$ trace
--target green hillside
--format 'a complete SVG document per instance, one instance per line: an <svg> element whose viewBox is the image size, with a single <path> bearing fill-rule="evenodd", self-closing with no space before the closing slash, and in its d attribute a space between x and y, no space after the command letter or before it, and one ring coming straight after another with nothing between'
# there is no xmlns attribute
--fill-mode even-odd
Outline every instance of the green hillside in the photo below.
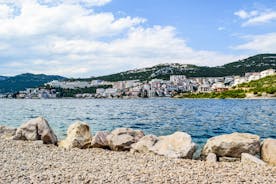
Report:
<svg viewBox="0 0 276 184"><path fill-rule="evenodd" d="M43 84L54 80L60 80L64 79L64 77L52 75L48 75L40 74L38 75L26 73L27 74L23 74L12 77L5 78L4 80L0 80L0 93L10 93L17 92L21 90L25 90L27 88L33 88L37 87L45 85Z"/></svg>
<svg viewBox="0 0 276 184"><path fill-rule="evenodd" d="M162 64L147 68L132 70L115 74L85 79L82 80L88 80L99 79L109 81L137 80L144 81L150 80L154 78L165 79L169 79L170 75L185 75L188 77L220 77L225 76L238 75L242 76L247 72L257 72L265 70L271 68L276 69L276 54L262 54L253 56L246 59L226 64L222 66L214 67L198 66L194 65L178 64L179 63L171 64Z"/></svg>
<svg viewBox="0 0 276 184"><path fill-rule="evenodd" d="M276 94L276 75L272 75L274 76L270 76L260 79L261 80L252 81L248 83L239 84L237 88L247 90L245 91L250 92L256 94L265 93L272 94Z"/></svg>

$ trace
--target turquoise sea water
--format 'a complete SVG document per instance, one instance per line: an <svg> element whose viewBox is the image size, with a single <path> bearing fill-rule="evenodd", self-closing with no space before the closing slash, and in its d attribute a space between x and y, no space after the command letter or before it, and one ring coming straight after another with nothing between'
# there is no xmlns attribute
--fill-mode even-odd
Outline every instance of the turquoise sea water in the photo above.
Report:
<svg viewBox="0 0 276 184"><path fill-rule="evenodd" d="M256 134L264 138L271 137L276 139L276 100L212 100L201 99L197 100L191 99L180 99L159 98L155 99L138 99L128 100L106 99L93 99L89 100L69 99L39 100L26 100L0 99L0 124L15 127L30 119L38 116L42 116L46 118L60 139L65 137L68 126L78 119L89 123L93 133L102 130L112 130L118 127L128 127L143 130L146 134L167 135L179 131L183 131L188 133L193 136L193 141L201 145L209 138L218 135L235 132L246 132Z"/></svg>

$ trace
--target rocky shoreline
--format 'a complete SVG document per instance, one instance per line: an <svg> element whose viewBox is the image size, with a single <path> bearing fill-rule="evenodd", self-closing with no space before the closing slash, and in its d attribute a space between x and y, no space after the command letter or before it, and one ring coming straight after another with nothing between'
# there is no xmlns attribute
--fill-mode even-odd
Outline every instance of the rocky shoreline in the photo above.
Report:
<svg viewBox="0 0 276 184"><path fill-rule="evenodd" d="M194 154L196 150L196 144L192 142L191 136L184 132L177 132L171 135L158 137L153 135L144 135L143 131L126 128L115 129L111 132L98 132L93 137L89 125L83 122L77 122L71 125L68 129L66 138L62 141L58 141L57 137L45 119L41 117L30 120L23 124L18 128L11 128L0 125L0 144L1 148L0 167L0 183L276 183L276 139L265 139L262 143L259 136L250 134L240 133L228 134L214 137L208 140L201 153L200 160L192 160Z"/></svg>

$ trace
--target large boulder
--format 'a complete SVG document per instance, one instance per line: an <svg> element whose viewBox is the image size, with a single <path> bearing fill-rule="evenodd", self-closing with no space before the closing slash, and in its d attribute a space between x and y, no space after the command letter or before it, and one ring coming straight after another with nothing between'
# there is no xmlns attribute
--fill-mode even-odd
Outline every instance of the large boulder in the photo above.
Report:
<svg viewBox="0 0 276 184"><path fill-rule="evenodd" d="M276 166L276 139L265 139L262 144L261 151L261 156L262 160L263 160L269 164L272 165Z"/></svg>
<svg viewBox="0 0 276 184"><path fill-rule="evenodd" d="M16 132L16 128L13 128L4 126L0 126L0 138L3 139L8 139L12 138L15 134Z"/></svg>
<svg viewBox="0 0 276 184"><path fill-rule="evenodd" d="M48 123L47 120L42 117L37 117L39 118L32 119L27 122L23 124L18 128L14 137L12 138L15 140L26 140L31 141L42 140L44 144L57 144L57 137L54 133L52 129Z"/></svg>
<svg viewBox="0 0 276 184"><path fill-rule="evenodd" d="M108 142L107 137L110 133L111 132L103 131L99 131L101 132L97 132L95 136L92 138L91 147L94 148L101 148L105 149L109 148L109 146Z"/></svg>
<svg viewBox="0 0 276 184"><path fill-rule="evenodd" d="M91 143L92 137L90 130L90 128L88 124L83 122L77 121L77 122L69 126L68 130L67 131L67 135L66 139L59 142L59 147L62 147L66 149L77 148L81 149L85 149L91 147Z"/></svg>
<svg viewBox="0 0 276 184"><path fill-rule="evenodd" d="M194 153L196 150L196 144L192 142L192 139L190 135L186 133L182 132L177 132L171 135L159 137L159 141L155 144L151 150L153 152L159 155L161 155L172 158L181 158L190 159L192 158Z"/></svg>
<svg viewBox="0 0 276 184"><path fill-rule="evenodd" d="M131 145L131 152L136 152L143 153L150 152L153 148L153 147L157 142L160 139L154 135L147 135L143 137L136 143Z"/></svg>
<svg viewBox="0 0 276 184"><path fill-rule="evenodd" d="M131 145L137 142L143 137L144 137L144 133L140 130L134 130L130 128L120 128L113 130L107 137L108 142L111 149L111 150L118 151L129 151L131 147Z"/></svg>
<svg viewBox="0 0 276 184"><path fill-rule="evenodd" d="M228 134L214 137L208 140L204 147L202 151L202 156L207 156L209 152L210 153L214 153L219 157L231 157L240 158L242 153L248 153L252 155L255 155L260 153L260 137L256 135L245 133L231 133L233 134Z"/></svg>

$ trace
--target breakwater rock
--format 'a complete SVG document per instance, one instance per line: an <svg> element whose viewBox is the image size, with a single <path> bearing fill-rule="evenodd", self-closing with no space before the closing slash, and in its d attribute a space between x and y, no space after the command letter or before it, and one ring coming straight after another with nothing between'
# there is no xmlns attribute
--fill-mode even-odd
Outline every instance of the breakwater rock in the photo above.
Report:
<svg viewBox="0 0 276 184"><path fill-rule="evenodd" d="M158 137L154 135L145 135L143 131L129 128L119 128L109 132L105 131L97 132L93 138L91 133L91 129L87 123L78 121L70 126L67 131L67 137L59 143L54 132L44 117L39 117L22 124L18 129L0 126L0 138L3 139L34 141L40 140L44 144L52 144L56 145L61 149L69 150L73 148L85 149L98 148L107 149L115 151L129 151L132 153L153 154L163 156L170 158L175 158L192 159L196 149L196 145L192 140L191 136L184 132L176 132L170 135ZM241 161L248 164L256 164L263 165L267 163L271 165L276 165L275 151L276 149L276 139L266 139L261 145L260 137L256 135L245 133L233 133L214 137L209 139L201 152L201 159L206 160L210 163L223 162L232 162ZM260 157L265 162L263 162L256 157Z"/></svg>
<svg viewBox="0 0 276 184"><path fill-rule="evenodd" d="M214 137L209 139L203 148L202 153L203 156L207 156L209 152L210 153L214 153L219 157L228 157L241 158L241 154L244 153L248 153L252 155L255 155L260 153L260 137L256 135L245 133L233 133L231 134L227 134Z"/></svg>
<svg viewBox="0 0 276 184"><path fill-rule="evenodd" d="M274 139L265 139L262 144L261 153L261 158L265 161L272 165L275 165L276 167L276 140Z"/></svg>
<svg viewBox="0 0 276 184"><path fill-rule="evenodd" d="M32 119L21 125L17 130L14 137L12 138L15 140L26 140L31 141L42 140L44 144L57 144L57 137L54 133L54 132L48 123L48 121L42 117L37 117L39 118Z"/></svg>
<svg viewBox="0 0 276 184"><path fill-rule="evenodd" d="M88 124L83 122L78 121L70 126L69 127L67 131L67 135L66 139L59 142L58 146L66 149L77 148L83 149L88 148L91 146L92 135L90 131L90 128Z"/></svg>

